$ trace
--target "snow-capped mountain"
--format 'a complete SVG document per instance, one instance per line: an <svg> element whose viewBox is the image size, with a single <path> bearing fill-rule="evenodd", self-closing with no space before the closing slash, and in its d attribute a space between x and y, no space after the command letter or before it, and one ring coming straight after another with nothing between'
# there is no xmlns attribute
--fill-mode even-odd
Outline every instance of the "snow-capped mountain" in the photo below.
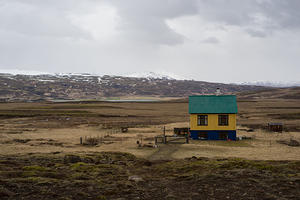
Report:
<svg viewBox="0 0 300 200"><path fill-rule="evenodd" d="M188 80L188 79L181 76L179 76L175 74L167 72L139 72L141 73L136 72L138 73L128 74L124 75L124 76L128 77L141 78L156 79L160 79L177 80Z"/></svg>
<svg viewBox="0 0 300 200"><path fill-rule="evenodd" d="M10 76L20 75L37 76L34 78L45 80L45 78L55 77L60 79L61 78L68 77L73 79L74 80L78 79L79 80L87 79L88 80L93 78L94 77L98 77L98 79L102 79L103 75L87 73L53 73L37 71L30 70L8 69L0 69L0 74ZM169 72L164 71L156 72L152 72L148 71L150 72L140 72L129 74L121 75L120 77L143 78L149 79L176 80L192 80ZM269 87L291 87L300 86L300 81L289 81L291 82L283 81L251 81L249 82L241 82L231 83L229 84L242 85L260 86ZM119 76L109 75L111 77L117 77Z"/></svg>
<svg viewBox="0 0 300 200"><path fill-rule="evenodd" d="M70 77L74 76L89 77L97 77L101 76L97 74L83 73L55 73L55 76L60 77L66 76Z"/></svg>
<svg viewBox="0 0 300 200"><path fill-rule="evenodd" d="M16 75L4 73L0 74L0 101L35 101L44 100L67 99L99 99L109 97L134 96L186 97L191 95L206 94L215 94L216 88L220 88L224 94L230 94L245 91L252 91L262 89L265 87L230 84L214 83L190 80L177 80L173 77L163 75L163 76L152 73L146 75L147 78L140 78L120 76L112 76L108 75L100 76L95 76L88 74L59 74L53 75L49 74L37 75Z"/></svg>
<svg viewBox="0 0 300 200"><path fill-rule="evenodd" d="M28 70L11 69L10 69L0 69L0 73L3 74L19 75L52 75L51 73L38 71Z"/></svg>
<svg viewBox="0 0 300 200"><path fill-rule="evenodd" d="M256 81L252 82L243 82L238 84L245 85L253 85L257 86L274 87L291 87L300 86L300 81L292 81L288 82L278 81Z"/></svg>
<svg viewBox="0 0 300 200"><path fill-rule="evenodd" d="M45 72L29 70L11 69L0 69L0 74L20 75L29 75L33 76L46 75L59 77L68 76L100 76L99 74L83 73L55 73Z"/></svg>

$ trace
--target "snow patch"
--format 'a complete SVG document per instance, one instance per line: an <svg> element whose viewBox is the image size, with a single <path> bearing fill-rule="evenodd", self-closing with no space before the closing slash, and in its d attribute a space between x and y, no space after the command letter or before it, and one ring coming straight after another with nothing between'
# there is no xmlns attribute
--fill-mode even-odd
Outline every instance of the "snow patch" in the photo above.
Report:
<svg viewBox="0 0 300 200"><path fill-rule="evenodd" d="M251 82L242 82L237 84L244 85L253 85L257 86L274 87L291 87L300 86L300 82L298 81L292 81L288 82L280 81L255 81Z"/></svg>
<svg viewBox="0 0 300 200"><path fill-rule="evenodd" d="M253 85L257 86L274 87L287 87L300 86L300 82L298 81L292 81L288 82L280 81L254 81L252 82L244 82L238 83L236 84L245 85Z"/></svg>
<svg viewBox="0 0 300 200"><path fill-rule="evenodd" d="M187 80L187 79L181 76L179 76L175 74L168 72L163 71L159 72L139 72L131 74L127 74L123 76L128 77L141 78L154 79L160 79L177 80Z"/></svg>
<svg viewBox="0 0 300 200"><path fill-rule="evenodd" d="M55 73L56 76L69 76L67 77L75 76L90 77L94 77L97 76L95 77L100 76L96 74L84 73Z"/></svg>
<svg viewBox="0 0 300 200"><path fill-rule="evenodd" d="M51 73L38 71L25 70L13 69L0 69L0 73L6 74L19 75L51 75Z"/></svg>

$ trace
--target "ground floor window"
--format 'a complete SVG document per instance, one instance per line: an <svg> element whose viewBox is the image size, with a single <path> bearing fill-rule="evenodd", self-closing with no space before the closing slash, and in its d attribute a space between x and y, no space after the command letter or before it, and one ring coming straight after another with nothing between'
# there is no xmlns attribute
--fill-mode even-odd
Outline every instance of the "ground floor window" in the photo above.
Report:
<svg viewBox="0 0 300 200"><path fill-rule="evenodd" d="M208 115L198 115L198 117L197 122L198 126L207 126L208 124Z"/></svg>
<svg viewBox="0 0 300 200"><path fill-rule="evenodd" d="M201 133L198 133L198 139L200 139L204 140L208 139L208 133L203 132L199 132Z"/></svg>
<svg viewBox="0 0 300 200"><path fill-rule="evenodd" d="M218 125L221 126L228 126L229 122L228 124L228 120L229 116L227 115L219 115L218 118Z"/></svg>
<svg viewBox="0 0 300 200"><path fill-rule="evenodd" d="M223 140L228 140L228 133L219 133L218 139Z"/></svg>

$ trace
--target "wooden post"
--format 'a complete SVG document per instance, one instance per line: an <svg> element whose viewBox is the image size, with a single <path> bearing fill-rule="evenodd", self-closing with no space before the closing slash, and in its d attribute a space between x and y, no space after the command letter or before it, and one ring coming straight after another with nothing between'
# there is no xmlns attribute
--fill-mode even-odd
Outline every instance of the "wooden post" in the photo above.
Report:
<svg viewBox="0 0 300 200"><path fill-rule="evenodd" d="M186 141L187 145L189 142L189 136L190 135L186 134Z"/></svg>
<svg viewBox="0 0 300 200"><path fill-rule="evenodd" d="M82 146L82 137L80 137L80 143Z"/></svg>

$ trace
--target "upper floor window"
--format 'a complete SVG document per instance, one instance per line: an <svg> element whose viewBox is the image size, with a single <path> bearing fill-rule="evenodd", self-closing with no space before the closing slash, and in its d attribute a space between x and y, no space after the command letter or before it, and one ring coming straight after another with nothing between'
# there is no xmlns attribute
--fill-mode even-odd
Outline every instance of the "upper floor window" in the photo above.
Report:
<svg viewBox="0 0 300 200"><path fill-rule="evenodd" d="M197 122L198 126L207 126L208 124L208 115L198 115L198 117Z"/></svg>
<svg viewBox="0 0 300 200"><path fill-rule="evenodd" d="M229 119L228 121L229 117L228 115L219 115L218 118L218 125L221 126L228 126L229 125L229 121L228 123Z"/></svg>

